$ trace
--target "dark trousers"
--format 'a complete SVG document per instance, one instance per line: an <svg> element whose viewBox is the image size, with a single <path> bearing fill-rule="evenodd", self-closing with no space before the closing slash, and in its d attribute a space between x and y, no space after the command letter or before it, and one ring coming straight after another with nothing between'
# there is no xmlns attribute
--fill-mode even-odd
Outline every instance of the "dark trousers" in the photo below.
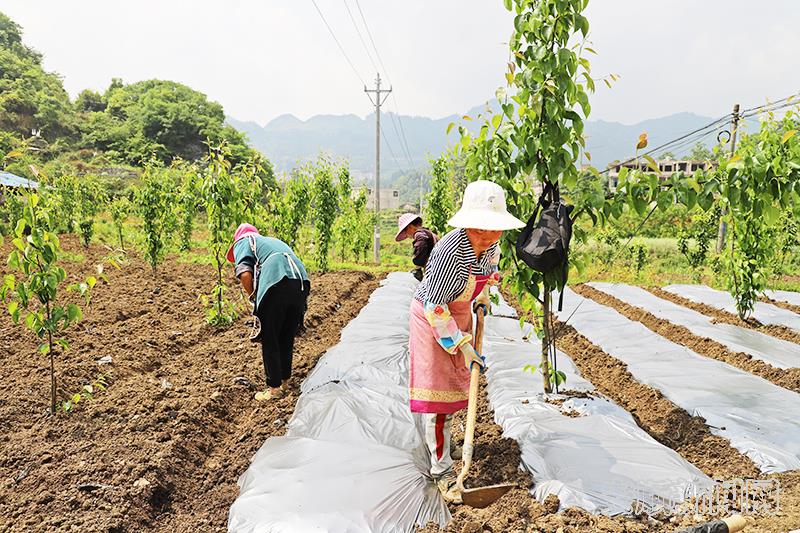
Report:
<svg viewBox="0 0 800 533"><path fill-rule="evenodd" d="M268 290L260 304L257 313L261 324L262 334L262 354L266 377L266 382L269 387L279 387L282 382L290 378L292 366L292 355L295 335L302 324L311 283L305 281L302 291L299 280L284 278Z"/></svg>

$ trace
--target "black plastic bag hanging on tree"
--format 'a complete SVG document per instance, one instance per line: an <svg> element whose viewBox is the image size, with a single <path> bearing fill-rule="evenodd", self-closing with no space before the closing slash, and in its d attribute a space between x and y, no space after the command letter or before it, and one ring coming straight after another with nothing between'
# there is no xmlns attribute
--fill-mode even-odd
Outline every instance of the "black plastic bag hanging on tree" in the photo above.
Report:
<svg viewBox="0 0 800 533"><path fill-rule="evenodd" d="M543 274L554 272L560 273L559 285L563 287L566 283L568 272L568 256L573 222L570 215L575 207L561 201L558 189L551 182L547 181L532 215L517 239L516 246L517 257L533 269ZM559 300L559 312L562 307L563 291Z"/></svg>

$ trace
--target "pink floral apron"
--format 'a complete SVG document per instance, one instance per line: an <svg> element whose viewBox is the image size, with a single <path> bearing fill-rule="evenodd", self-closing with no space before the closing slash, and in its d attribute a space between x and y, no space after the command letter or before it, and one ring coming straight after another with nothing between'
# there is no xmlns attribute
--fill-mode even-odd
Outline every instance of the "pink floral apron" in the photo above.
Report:
<svg viewBox="0 0 800 533"><path fill-rule="evenodd" d="M444 350L438 342L431 325L425 315L424 305L414 297L411 304L410 321L410 407L412 412L448 414L455 413L467 406L470 374L464 363L464 358L460 351L453 355ZM461 331L472 335L472 302L483 289L489 279L488 275L470 275L464 290L455 300L447 304L451 314Z"/></svg>

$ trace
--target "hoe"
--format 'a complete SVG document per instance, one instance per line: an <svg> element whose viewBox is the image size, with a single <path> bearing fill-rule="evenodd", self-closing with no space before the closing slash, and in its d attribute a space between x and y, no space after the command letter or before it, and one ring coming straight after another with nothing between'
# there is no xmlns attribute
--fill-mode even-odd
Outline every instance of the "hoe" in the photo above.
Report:
<svg viewBox="0 0 800 533"><path fill-rule="evenodd" d="M476 419L478 385L479 387L480 367L474 363L471 368L471 374L467 414L467 421L462 454L463 464L461 471L457 478L456 488L460 492L463 504L476 508L483 508L492 504L516 485L512 484L500 484L470 489L466 489L463 483L472 462L473 450L473 442ZM485 317L488 312L489 299L485 289L475 301L475 309L477 317L474 341L474 349L480 354L482 347L482 341Z"/></svg>

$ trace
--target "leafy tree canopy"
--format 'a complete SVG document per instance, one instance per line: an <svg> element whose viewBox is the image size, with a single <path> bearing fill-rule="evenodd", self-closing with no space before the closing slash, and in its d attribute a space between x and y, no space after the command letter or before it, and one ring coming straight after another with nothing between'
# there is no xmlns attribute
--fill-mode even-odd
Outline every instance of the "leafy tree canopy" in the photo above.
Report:
<svg viewBox="0 0 800 533"><path fill-rule="evenodd" d="M221 105L208 99L205 95L179 83L161 80L147 80L126 85L116 77L103 94L90 90L82 91L73 104L64 88L62 81L57 74L45 72L41 64L42 55L23 44L21 27L0 12L0 132L13 135L19 142L37 135L47 143L45 148L39 147L41 160L48 160L66 151L86 149L105 154L109 160L140 166L154 158L168 164L177 158L192 161L201 159L207 152L207 140L213 145L227 144L231 162L235 165L259 158L262 182L270 186L274 184L271 164L248 146L244 134L224 123L224 112ZM5 153L13 142L5 137L1 147Z"/></svg>
<svg viewBox="0 0 800 533"><path fill-rule="evenodd" d="M109 152L128 163L139 164L149 159L153 154L163 162L168 162L177 157L188 160L196 160L202 158L207 149L204 143L207 139L216 144L226 141L232 152L234 162L244 161L252 154L242 134L224 123L224 111L220 104L208 100L205 95L186 86L172 81L150 80L124 85L115 80L103 96L85 90L78 99L79 107L85 110L85 119L81 124L82 142L85 146Z"/></svg>
<svg viewBox="0 0 800 533"><path fill-rule="evenodd" d="M36 129L47 141L71 134L74 130L73 108L60 78L55 74L45 72L41 65L41 55L22 43L20 27L0 12L0 129L25 137L30 136Z"/></svg>

